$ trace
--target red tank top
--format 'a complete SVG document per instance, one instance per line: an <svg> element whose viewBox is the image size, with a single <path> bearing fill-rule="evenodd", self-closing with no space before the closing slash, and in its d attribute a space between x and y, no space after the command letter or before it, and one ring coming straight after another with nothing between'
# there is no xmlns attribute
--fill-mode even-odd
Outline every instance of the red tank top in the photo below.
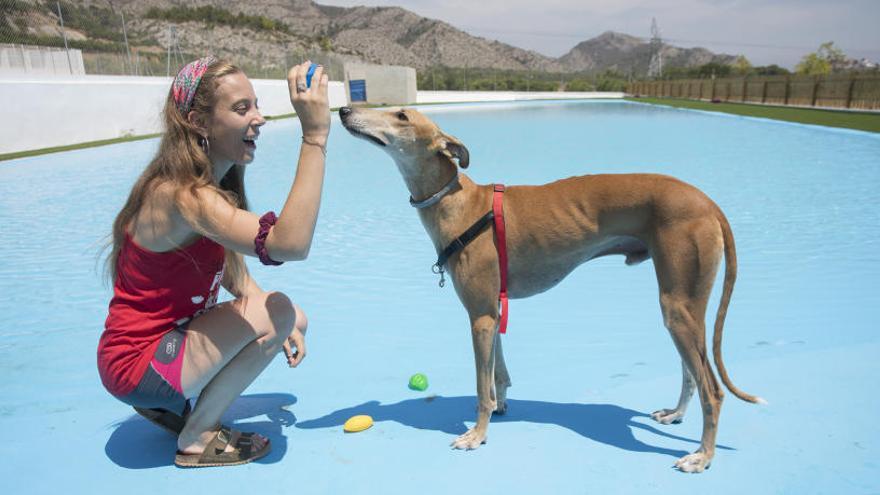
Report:
<svg viewBox="0 0 880 495"><path fill-rule="evenodd" d="M144 374L163 335L173 328L186 322L216 304L224 266L224 247L204 237L183 248L166 252L153 252L139 247L127 233L117 261L114 293L98 348L98 368L104 386L115 396L122 397L134 390Z"/></svg>

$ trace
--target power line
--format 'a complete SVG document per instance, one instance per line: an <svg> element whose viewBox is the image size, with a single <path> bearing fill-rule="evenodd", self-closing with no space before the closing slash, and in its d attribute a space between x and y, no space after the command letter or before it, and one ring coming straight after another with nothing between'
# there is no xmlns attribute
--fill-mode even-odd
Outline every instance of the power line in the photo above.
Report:
<svg viewBox="0 0 880 495"><path fill-rule="evenodd" d="M682 43L759 48L766 48L805 51L812 51L816 49L816 46L805 46L783 45L764 43L750 43L730 41L712 40L701 40L678 38L664 38L665 41ZM461 28L485 33L512 34L540 37L575 39L583 41L590 39L592 37L582 33L535 31L531 30L504 30L471 26L461 26ZM843 49L853 51L876 53L880 53L880 49L876 48L859 48L850 46ZM630 35L626 35L637 39L642 42L646 43L650 42L650 38L639 36Z"/></svg>

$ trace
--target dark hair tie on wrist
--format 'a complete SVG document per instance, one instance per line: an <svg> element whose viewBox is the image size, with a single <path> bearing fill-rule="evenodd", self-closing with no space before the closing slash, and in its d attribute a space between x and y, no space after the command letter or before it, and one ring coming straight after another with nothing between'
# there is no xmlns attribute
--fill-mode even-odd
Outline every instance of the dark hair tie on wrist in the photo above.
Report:
<svg viewBox="0 0 880 495"><path fill-rule="evenodd" d="M265 243L270 230L278 220L274 212L270 211L259 218L259 230L254 240L255 252L263 265L276 266L283 264L283 262L276 261L270 258Z"/></svg>

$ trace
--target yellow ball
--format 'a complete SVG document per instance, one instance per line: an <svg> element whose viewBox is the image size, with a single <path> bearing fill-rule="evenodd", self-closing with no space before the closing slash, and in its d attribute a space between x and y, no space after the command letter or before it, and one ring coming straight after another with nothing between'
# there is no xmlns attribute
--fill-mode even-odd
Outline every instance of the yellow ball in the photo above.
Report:
<svg viewBox="0 0 880 495"><path fill-rule="evenodd" d="M367 415L356 415L347 420L344 425L344 432L357 432L362 431L371 427L373 423L373 421L371 417Z"/></svg>

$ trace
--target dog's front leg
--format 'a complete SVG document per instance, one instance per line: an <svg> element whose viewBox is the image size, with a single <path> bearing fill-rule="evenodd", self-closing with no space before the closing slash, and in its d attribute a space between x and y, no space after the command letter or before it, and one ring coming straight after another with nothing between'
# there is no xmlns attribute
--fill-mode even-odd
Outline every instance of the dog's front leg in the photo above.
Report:
<svg viewBox="0 0 880 495"><path fill-rule="evenodd" d="M486 441L489 421L492 413L496 408L496 403L494 395L493 370L493 345L495 338L497 319L488 315L472 318L472 335L476 368L478 407L478 413L476 425L467 432L459 437L451 444L452 448L471 450L477 448Z"/></svg>
<svg viewBox="0 0 880 495"><path fill-rule="evenodd" d="M503 350L501 340L501 336L498 332L494 332L495 337L493 353L495 397L496 405L495 414L502 415L507 412L507 402L506 404L507 389L512 385L509 373L507 369L503 354Z"/></svg>

